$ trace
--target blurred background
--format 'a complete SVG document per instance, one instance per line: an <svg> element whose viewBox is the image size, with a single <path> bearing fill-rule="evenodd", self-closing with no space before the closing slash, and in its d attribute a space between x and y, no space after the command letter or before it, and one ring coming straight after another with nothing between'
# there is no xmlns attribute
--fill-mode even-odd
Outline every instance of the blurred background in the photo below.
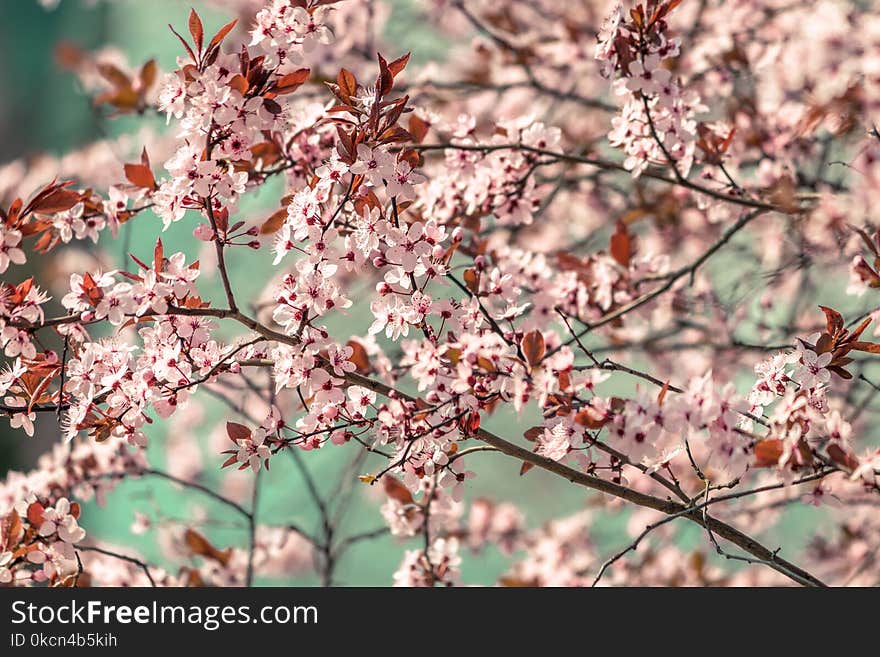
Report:
<svg viewBox="0 0 880 657"><path fill-rule="evenodd" d="M57 43L68 41L87 51L106 46L118 49L134 65L154 56L164 71L172 68L180 46L166 25L169 20L182 26L191 5L200 12L209 34L231 18L215 8L187 0L116 0L112 3L65 0L49 12L35 0L0 0L4 18L0 25L0 165L45 154L57 156L100 139L136 132L145 124L158 131L165 129L164 117L108 119L95 112L74 76L60 68L55 57ZM201 497L182 493L166 482L151 480L125 483L112 494L99 514L87 506L83 523L90 533L160 564L166 560L153 532L137 537L130 532L136 510L152 518L199 518L205 533L220 547L245 544L246 528ZM519 503L529 526L584 508L590 500L583 490L537 470L519 478L519 464L493 454L477 455L479 475L472 483L471 496ZM170 465L178 449L199 450L203 468L197 480L230 495L247 499L251 472L220 475L217 432L231 412L203 394L204 410L170 423L155 423L149 431L151 460L159 467ZM282 454L273 459L271 472L264 474L259 520L271 524L295 523L311 530L317 522L316 510L305 492L305 483L291 462ZM386 537L365 543L349 553L338 572L338 584L388 585L406 546ZM412 49L415 62L443 58L444 46L410 0L394 0L387 39L397 48L394 57ZM0 476L11 470L26 470L59 439L54 418L43 417L33 440L10 430L7 420L0 421ZM146 212L125 227L121 245L102 238L97 247L81 243L68 248L99 249L120 267L126 250L149 260L162 223ZM355 474L347 468L351 452L330 448L304 454L307 466L325 496L351 484ZM381 492L355 482L355 502L345 517L345 532L369 530L383 525L378 509ZM493 584L509 565L509 559L492 548L481 554L464 557L463 580L477 584ZM269 257L243 262L233 254L231 266L239 287L241 297L255 296L274 274ZM600 546L625 544L627 514L599 510L592 539ZM194 239L186 221L177 222L162 236L166 251L185 251L190 260L197 258L203 245ZM267 215L276 206L282 191L279 180L241 203L242 218ZM537 416L516 417L502 412L492 418L492 429L518 439L524 429L540 422ZM361 335L370 323L368 307L355 305L349 321ZM774 531L784 531L806 524L808 509L795 509ZM315 584L315 577L306 575L260 583ZM208 296L219 293L219 285L206 275L198 283ZM695 529L683 532L684 544L704 542ZM631 390L625 380L607 391L620 392Z"/></svg>

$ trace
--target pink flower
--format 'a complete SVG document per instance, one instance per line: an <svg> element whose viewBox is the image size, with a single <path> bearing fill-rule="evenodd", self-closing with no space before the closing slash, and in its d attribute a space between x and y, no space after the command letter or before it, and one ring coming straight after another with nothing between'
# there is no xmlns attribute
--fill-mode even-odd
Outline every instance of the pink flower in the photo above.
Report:
<svg viewBox="0 0 880 657"><path fill-rule="evenodd" d="M568 453L572 445L572 440L577 433L574 427L560 420L545 429L536 442L536 453L556 461L562 460Z"/></svg>
<svg viewBox="0 0 880 657"><path fill-rule="evenodd" d="M629 90L635 92L641 92L647 95L654 95L668 82L671 76L669 70L659 67L660 59L656 54L646 56L643 64L639 59L629 63L629 75L626 85Z"/></svg>
<svg viewBox="0 0 880 657"><path fill-rule="evenodd" d="M356 365L349 360L353 353L353 348L349 346L339 346L334 343L329 346L328 351L328 359L336 374L340 376L344 376L346 372L351 372L356 369Z"/></svg>
<svg viewBox="0 0 880 657"><path fill-rule="evenodd" d="M349 400L349 404L353 413L363 416L366 412L368 408L375 404L376 400L376 393L361 386L348 386L347 393Z"/></svg>
<svg viewBox="0 0 880 657"><path fill-rule="evenodd" d="M394 157L380 147L371 148L364 144L358 144L357 151L358 160L350 168L351 173L365 176L374 187L381 187L386 179L390 179L395 173Z"/></svg>
<svg viewBox="0 0 880 657"><path fill-rule="evenodd" d="M0 273L5 272L8 268L10 263L21 265L26 262L25 252L19 246L22 236L20 231L13 229L2 230L2 241L0 241Z"/></svg>
<svg viewBox="0 0 880 657"><path fill-rule="evenodd" d="M397 197L399 201L411 200L414 195L413 185L425 182L426 178L424 175L413 170L408 162L404 160L398 162L394 171L387 180L387 191L390 196Z"/></svg>
<svg viewBox="0 0 880 657"><path fill-rule="evenodd" d="M39 527L38 532L40 536L46 538L56 535L61 545L56 547L60 553L69 558L73 557L73 545L85 539L86 532L78 526L76 517L71 514L71 506L68 498L60 498L53 507L46 508L43 513L42 523Z"/></svg>
<svg viewBox="0 0 880 657"><path fill-rule="evenodd" d="M259 430L253 433L251 437L238 441L239 449L236 455L237 461L243 464L247 464L254 472L258 472L264 462L270 458L271 454L269 447L265 443L267 433Z"/></svg>
<svg viewBox="0 0 880 657"><path fill-rule="evenodd" d="M800 349L801 363L795 370L792 379L800 384L805 389L816 388L829 382L831 374L825 367L832 361L832 355L829 351L820 355L808 348Z"/></svg>

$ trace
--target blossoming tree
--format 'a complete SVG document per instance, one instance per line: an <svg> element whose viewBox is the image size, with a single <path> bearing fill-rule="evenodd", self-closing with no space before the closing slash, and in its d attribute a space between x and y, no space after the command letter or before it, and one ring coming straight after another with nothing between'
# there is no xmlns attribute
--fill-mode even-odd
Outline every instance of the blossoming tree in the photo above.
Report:
<svg viewBox="0 0 880 657"><path fill-rule="evenodd" d="M451 45L445 61L418 67L381 37L389 9L377 0L214 0L233 20L211 35L197 12L170 17L180 54L173 70L67 47L58 52L106 116L161 114L170 127L91 146L37 166L15 161L0 170L0 322L5 357L2 412L24 441L40 426L54 427L57 443L31 473L9 473L0 487L0 583L18 585L251 585L257 578L311 569L328 585L343 554L386 532L400 539L402 560L389 585L461 585L461 561L490 543L512 557L503 585L875 584L880 576L879 454L871 430L880 383L871 378L880 309L880 237L873 211L880 198L880 134L872 123L880 103L880 16L875 3L780 0L597 2L424 0L421 16ZM239 541L218 547L192 518L168 529L170 550L188 558L178 569L108 546L79 513L83 502L111 505L119 483L140 477L165 480L185 494L210 498L247 527ZM242 470L253 481L250 497L242 500L198 481L198 467L171 472L152 465L144 448L160 439L184 461L196 437L163 437L162 425L196 409L208 397L227 404L223 439L206 468ZM543 469L583 493L584 511L535 527L513 503L470 495L470 480L491 466L517 479ZM258 501L263 468L298 470L322 521L316 531L260 516ZM150 226L155 243L152 260L129 257L124 267L65 257L73 240L110 244L134 223ZM382 528L357 534L339 533L338 513L358 492L380 491ZM334 496L322 496L307 466L316 449L352 464ZM601 511L629 512L627 542L610 548L592 539ZM257 298L240 293L252 271L232 261L271 261L277 274ZM206 246L198 261L174 250L162 231L182 223ZM786 509L806 503L820 531L792 544ZM269 217L240 209L240 201L260 190L275 195ZM497 428L504 412L531 419L514 432ZM133 531L144 531L158 521L138 512ZM686 527L696 528L697 547L680 540Z"/></svg>

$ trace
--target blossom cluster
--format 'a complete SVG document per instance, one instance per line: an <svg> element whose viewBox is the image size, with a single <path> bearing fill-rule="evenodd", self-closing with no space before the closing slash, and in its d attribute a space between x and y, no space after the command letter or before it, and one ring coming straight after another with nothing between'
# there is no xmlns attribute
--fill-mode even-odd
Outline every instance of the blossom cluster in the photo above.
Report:
<svg viewBox="0 0 880 657"><path fill-rule="evenodd" d="M622 7L616 8L603 25L594 57L602 62L603 70L613 81L614 93L625 100L620 115L612 119L612 129L608 136L610 145L621 148L627 156L623 165L637 177L650 165L670 166L686 178L694 161L698 133L695 115L706 110L697 93L682 86L674 77L669 63L680 54L681 38L670 36L666 16L679 4L679 0L671 0L666 2L648 3L648 7L640 5L627 17Z"/></svg>

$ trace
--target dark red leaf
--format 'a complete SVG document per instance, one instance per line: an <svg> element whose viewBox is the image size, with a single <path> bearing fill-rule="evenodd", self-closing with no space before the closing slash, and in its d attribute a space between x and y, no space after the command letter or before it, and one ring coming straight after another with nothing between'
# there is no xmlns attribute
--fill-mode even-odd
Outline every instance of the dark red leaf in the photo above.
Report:
<svg viewBox="0 0 880 657"><path fill-rule="evenodd" d="M248 440L251 435L251 430L245 426L228 420L226 426L228 436L234 441Z"/></svg>
<svg viewBox="0 0 880 657"><path fill-rule="evenodd" d="M43 522L43 515L45 508L38 502L32 502L27 509L27 514L28 522L33 526L38 528Z"/></svg>
<svg viewBox="0 0 880 657"><path fill-rule="evenodd" d="M199 53L201 53L203 45L204 33L202 22L195 9L191 9L188 22L189 30L195 44Z"/></svg>
<svg viewBox="0 0 880 657"><path fill-rule="evenodd" d="M124 167L126 178L133 184L138 187L151 190L156 188L156 182L153 174L149 167L143 164L126 163Z"/></svg>
<svg viewBox="0 0 880 657"><path fill-rule="evenodd" d="M773 438L760 441L755 445L756 467L773 467L778 465L779 460L783 453L783 444L782 440Z"/></svg>
<svg viewBox="0 0 880 657"><path fill-rule="evenodd" d="M618 222L615 231L610 240L610 252L613 258L624 268L628 268L633 253L632 244L632 239L627 229L626 225L622 222Z"/></svg>
<svg viewBox="0 0 880 657"><path fill-rule="evenodd" d="M529 365L533 367L537 366L541 362L546 350L545 340L541 332L537 330L532 330L524 335L521 341L521 348L526 359Z"/></svg>
<svg viewBox="0 0 880 657"><path fill-rule="evenodd" d="M826 316L826 332L831 335L833 335L844 328L845 323L841 314L837 311L828 307L819 305L820 308Z"/></svg>
<svg viewBox="0 0 880 657"><path fill-rule="evenodd" d="M339 94L344 102L350 102L351 97L357 94L357 80L352 72L342 67L337 77L337 85L339 90Z"/></svg>
<svg viewBox="0 0 880 657"><path fill-rule="evenodd" d="M311 72L309 68L302 68L281 77L275 84L273 88L273 92L279 94L285 94L293 92L308 80Z"/></svg>
<svg viewBox="0 0 880 657"><path fill-rule="evenodd" d="M219 30L210 41L208 46L208 50L219 47L221 43L238 22L238 19L233 19Z"/></svg>
<svg viewBox="0 0 880 657"><path fill-rule="evenodd" d="M412 495L403 483L394 477L386 475L382 480L384 491L389 497L404 505L410 505L414 503Z"/></svg>
<svg viewBox="0 0 880 657"><path fill-rule="evenodd" d="M395 77L405 68L409 60L411 53L407 53L407 54L395 60L388 64L388 69L392 76Z"/></svg>

